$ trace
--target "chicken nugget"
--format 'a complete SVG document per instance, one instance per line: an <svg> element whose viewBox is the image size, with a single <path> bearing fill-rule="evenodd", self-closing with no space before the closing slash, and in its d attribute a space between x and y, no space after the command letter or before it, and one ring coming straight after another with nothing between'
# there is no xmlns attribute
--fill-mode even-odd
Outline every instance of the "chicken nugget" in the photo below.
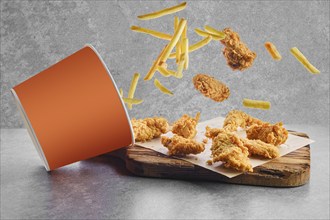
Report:
<svg viewBox="0 0 330 220"><path fill-rule="evenodd" d="M142 142L148 141L154 138L156 138L165 133L169 130L169 126L168 122L165 118L159 117L153 117L155 118L135 119L133 118L131 121L133 128L134 133L135 141Z"/></svg>
<svg viewBox="0 0 330 220"><path fill-rule="evenodd" d="M200 112L198 112L195 117L195 118L190 117L189 115L185 114L178 120L174 123L172 129L172 133L176 134L185 138L191 139L195 137L197 133L196 127L200 117Z"/></svg>
<svg viewBox="0 0 330 220"><path fill-rule="evenodd" d="M175 135L171 138L164 136L161 137L161 142L168 150L169 155L182 156L190 154L198 154L204 151L205 149L205 145L194 140L185 138L177 135Z"/></svg>
<svg viewBox="0 0 330 220"><path fill-rule="evenodd" d="M288 132L283 126L282 122L280 122L273 125L268 123L263 124L259 125L257 124L253 125L249 128L246 130L247 138L253 140L253 139L257 139L270 144L277 146L283 144L287 140L288 136Z"/></svg>
<svg viewBox="0 0 330 220"><path fill-rule="evenodd" d="M215 101L217 102L221 102L227 99L230 95L230 91L228 87L223 83L215 79L215 78L205 74L198 74L193 77L193 81L194 87L206 97L210 98Z"/></svg>
<svg viewBox="0 0 330 220"><path fill-rule="evenodd" d="M227 64L234 70L238 70L242 71L252 66L253 62L256 57L256 53L250 50L246 45L246 44L241 41L239 35L231 29L230 28L226 28L222 31L227 35L224 39L220 41L225 47L223 51L223 55L224 55L227 61Z"/></svg>

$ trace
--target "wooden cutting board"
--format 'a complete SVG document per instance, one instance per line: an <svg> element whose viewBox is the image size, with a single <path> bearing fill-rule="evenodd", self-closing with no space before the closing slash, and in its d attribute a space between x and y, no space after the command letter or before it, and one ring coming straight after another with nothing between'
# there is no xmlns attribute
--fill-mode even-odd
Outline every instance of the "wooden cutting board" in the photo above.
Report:
<svg viewBox="0 0 330 220"><path fill-rule="evenodd" d="M279 187L294 187L303 185L309 181L310 175L310 146L308 145L279 158L273 160L260 166L255 167L253 173L245 173L233 178L230 178L183 160L164 155L155 151L135 145L136 146L124 148L112 153L114 155L124 159L127 169L134 174L139 176L163 178L182 179L205 180L217 181L229 183L264 186ZM307 134L290 131L289 133L308 138Z"/></svg>

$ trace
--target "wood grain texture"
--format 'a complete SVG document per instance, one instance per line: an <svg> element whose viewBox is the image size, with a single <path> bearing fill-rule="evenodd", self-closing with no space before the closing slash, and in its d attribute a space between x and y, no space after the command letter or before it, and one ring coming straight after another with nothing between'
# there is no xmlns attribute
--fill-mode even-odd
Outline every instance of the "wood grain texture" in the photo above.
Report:
<svg viewBox="0 0 330 220"><path fill-rule="evenodd" d="M122 149L116 152L117 156L121 156L125 160L127 169L136 175L140 176L164 178L183 179L206 180L217 181L229 183L251 185L278 187L294 187L303 185L309 181L310 173L310 146L308 145L279 158L273 160L255 168L253 173L245 173L233 178L229 178L220 174L214 172L186 161L174 158L143 147L135 146ZM290 131L290 133L304 137L308 137L306 134Z"/></svg>

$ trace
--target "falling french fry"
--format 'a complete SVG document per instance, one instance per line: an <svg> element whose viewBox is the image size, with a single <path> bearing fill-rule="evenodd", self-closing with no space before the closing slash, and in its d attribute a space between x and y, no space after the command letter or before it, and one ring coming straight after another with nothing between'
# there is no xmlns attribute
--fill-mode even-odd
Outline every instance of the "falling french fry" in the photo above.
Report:
<svg viewBox="0 0 330 220"><path fill-rule="evenodd" d="M159 60L159 62L166 62L171 52L179 40L183 31L187 21L185 19L181 19L178 25L178 27L174 34L172 39L169 43L165 49L163 54L161 56Z"/></svg>
<svg viewBox="0 0 330 220"><path fill-rule="evenodd" d="M243 106L250 108L256 108L266 110L270 109L271 105L271 103L267 101L258 100L244 99L243 100Z"/></svg>
<svg viewBox="0 0 330 220"><path fill-rule="evenodd" d="M189 46L189 52L192 52L197 50L208 44L212 39L212 38L213 37L209 36L200 41L196 43ZM176 57L176 53L171 53L169 57L171 59L175 58Z"/></svg>
<svg viewBox="0 0 330 220"><path fill-rule="evenodd" d="M172 36L168 34L145 28L144 28L137 26L131 26L131 30L137 32L148 34L157 38L167 40L171 40L172 38Z"/></svg>
<svg viewBox="0 0 330 220"><path fill-rule="evenodd" d="M162 93L170 95L173 95L173 92L172 92L164 86L162 85L158 79L155 79L154 82L154 86L155 84L156 88L158 88Z"/></svg>
<svg viewBox="0 0 330 220"><path fill-rule="evenodd" d="M290 51L295 58L311 73L314 74L319 74L320 72L317 68L312 65L307 59L299 50L297 47L294 47L290 49Z"/></svg>
<svg viewBox="0 0 330 220"><path fill-rule="evenodd" d="M138 16L139 19L142 20L148 20L157 18L170 14L178 12L184 9L186 9L185 8L187 4L188 3L184 2L180 4L175 6L163 9L158 11L143 15Z"/></svg>
<svg viewBox="0 0 330 220"><path fill-rule="evenodd" d="M129 99L133 99L136 88L140 75L139 73L135 73L133 76L129 90L128 95L128 97ZM132 109L132 104L128 104L128 108L131 109Z"/></svg>

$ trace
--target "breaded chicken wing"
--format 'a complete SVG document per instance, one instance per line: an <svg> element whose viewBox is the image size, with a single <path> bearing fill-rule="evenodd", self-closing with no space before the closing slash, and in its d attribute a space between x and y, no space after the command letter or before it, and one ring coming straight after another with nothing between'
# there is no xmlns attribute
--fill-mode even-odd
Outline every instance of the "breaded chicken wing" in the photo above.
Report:
<svg viewBox="0 0 330 220"><path fill-rule="evenodd" d="M205 145L194 140L185 138L177 135L175 135L171 138L164 136L161 137L161 142L168 150L169 155L182 156L190 154L198 154L204 151L205 149Z"/></svg>
<svg viewBox="0 0 330 220"><path fill-rule="evenodd" d="M251 127L246 130L247 138L253 140L253 139L257 139L270 144L277 146L283 144L287 140L288 136L288 132L283 126L282 122L281 122L274 124L274 125L266 123L261 125L256 124L251 126Z"/></svg>
<svg viewBox="0 0 330 220"><path fill-rule="evenodd" d="M249 115L242 111L236 110L231 110L227 115L224 121L223 127L225 130L233 132L233 131L237 131L238 127L245 128L246 128L255 124L260 125L264 124L265 122L262 121Z"/></svg>
<svg viewBox="0 0 330 220"><path fill-rule="evenodd" d="M169 126L168 122L165 118L159 117L153 117L155 118L135 119L133 118L131 121L133 128L134 133L135 141L144 142L160 136L160 135L165 133L169 130Z"/></svg>
<svg viewBox="0 0 330 220"><path fill-rule="evenodd" d="M197 133L196 127L200 117L200 112L198 112L195 117L195 118L190 117L189 115L185 114L178 120L173 124L172 129L172 133L176 134L185 138L186 138L190 139L195 137Z"/></svg>
<svg viewBox="0 0 330 220"><path fill-rule="evenodd" d="M227 61L227 64L234 70L238 70L242 71L252 66L253 62L256 57L256 53L250 50L246 45L246 44L241 41L239 35L231 29L230 28L226 28L222 31L226 34L226 36L221 42L225 47L223 51L223 55L224 55Z"/></svg>
<svg viewBox="0 0 330 220"><path fill-rule="evenodd" d="M217 102L221 102L227 99L230 95L230 91L228 87L223 83L215 79L215 78L205 74L198 74L193 77L193 81L194 87L206 97L210 98L215 101Z"/></svg>

